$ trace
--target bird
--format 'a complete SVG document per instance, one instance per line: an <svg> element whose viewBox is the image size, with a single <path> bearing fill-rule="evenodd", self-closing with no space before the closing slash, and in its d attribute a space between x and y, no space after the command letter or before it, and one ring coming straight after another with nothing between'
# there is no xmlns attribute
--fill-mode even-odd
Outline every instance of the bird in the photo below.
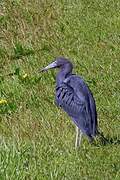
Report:
<svg viewBox="0 0 120 180"><path fill-rule="evenodd" d="M40 68L40 72L44 72L50 69L56 68L60 69L59 70L56 76L55 101L56 105L64 110L69 116L74 123L76 127L76 133L75 148L79 147L81 145L82 135L86 135L91 144L94 140L97 134L99 134L98 128L97 113L95 100L92 93L90 89L82 77L72 73L73 67L72 61L67 58L63 57L56 57L54 61L47 66L41 69Z"/></svg>

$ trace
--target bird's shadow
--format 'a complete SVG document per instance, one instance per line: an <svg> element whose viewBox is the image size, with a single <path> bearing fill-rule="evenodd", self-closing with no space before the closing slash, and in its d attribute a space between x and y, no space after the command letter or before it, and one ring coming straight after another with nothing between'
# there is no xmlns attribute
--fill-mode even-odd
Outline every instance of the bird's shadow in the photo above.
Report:
<svg viewBox="0 0 120 180"><path fill-rule="evenodd" d="M97 146L101 146L114 145L120 145L120 138L115 136L115 137L106 136L105 139L99 138L100 139L96 141L94 145Z"/></svg>
<svg viewBox="0 0 120 180"><path fill-rule="evenodd" d="M119 144L120 146L120 138L116 137L108 137L109 144Z"/></svg>

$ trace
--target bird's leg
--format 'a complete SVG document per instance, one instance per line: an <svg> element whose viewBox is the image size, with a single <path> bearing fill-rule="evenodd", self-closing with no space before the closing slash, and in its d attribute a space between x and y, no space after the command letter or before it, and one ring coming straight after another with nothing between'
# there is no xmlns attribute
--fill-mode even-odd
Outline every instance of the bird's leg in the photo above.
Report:
<svg viewBox="0 0 120 180"><path fill-rule="evenodd" d="M78 146L80 146L82 138L82 134L83 134L81 130L79 128L79 142Z"/></svg>
<svg viewBox="0 0 120 180"><path fill-rule="evenodd" d="M78 127L76 125L76 135L75 148L79 147L81 142L82 134L82 133Z"/></svg>
<svg viewBox="0 0 120 180"><path fill-rule="evenodd" d="M79 147L78 146L78 139L79 129L76 125L76 137L75 144L75 148Z"/></svg>

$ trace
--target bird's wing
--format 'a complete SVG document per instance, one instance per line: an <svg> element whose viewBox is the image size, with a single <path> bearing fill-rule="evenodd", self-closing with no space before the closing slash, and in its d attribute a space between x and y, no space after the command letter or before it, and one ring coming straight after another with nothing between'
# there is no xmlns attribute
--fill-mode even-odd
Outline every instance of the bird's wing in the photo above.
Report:
<svg viewBox="0 0 120 180"><path fill-rule="evenodd" d="M75 123L85 134L94 135L96 134L97 122L97 118L95 102L91 92L88 87L83 80L83 79L75 75L74 75L65 79L61 86L57 87L56 92L56 100L59 106L61 106L72 118Z"/></svg>

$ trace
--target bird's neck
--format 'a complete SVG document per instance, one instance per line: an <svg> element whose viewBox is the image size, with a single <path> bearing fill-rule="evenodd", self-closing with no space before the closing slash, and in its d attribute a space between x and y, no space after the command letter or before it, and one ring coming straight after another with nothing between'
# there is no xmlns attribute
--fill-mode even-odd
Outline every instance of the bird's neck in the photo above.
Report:
<svg viewBox="0 0 120 180"><path fill-rule="evenodd" d="M59 72L58 71L56 82L57 80L57 86L61 84L65 79L66 78L70 75L72 74L72 67L69 65L62 67Z"/></svg>

